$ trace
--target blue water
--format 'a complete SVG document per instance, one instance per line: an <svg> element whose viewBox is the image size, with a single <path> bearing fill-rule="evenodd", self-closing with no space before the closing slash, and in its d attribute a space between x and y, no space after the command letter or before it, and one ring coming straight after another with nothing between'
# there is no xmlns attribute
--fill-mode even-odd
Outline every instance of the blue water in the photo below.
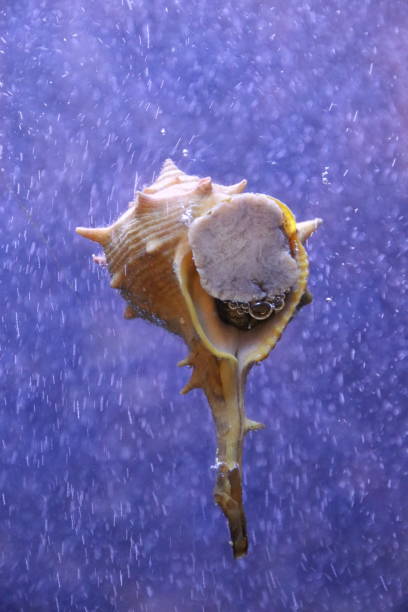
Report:
<svg viewBox="0 0 408 612"><path fill-rule="evenodd" d="M8 0L0 11L0 44L2 121L0 227L1 346L0 367L0 611L207 612L215 611L402 612L408 611L407 268L408 7L405 1L233 1ZM136 186L148 184L168 155L186 171L227 183L247 178L250 190L272 194L288 204L300 220L320 216L325 222L310 242L312 305L301 311L267 361L251 372L247 395L248 416L266 423L267 429L247 436L245 452L246 507L251 544L248 558L233 561L225 521L212 499L214 438L208 406L198 390L183 398L178 393L189 375L175 366L187 353L180 339L144 322L122 320L123 302L90 258L97 248L74 234L75 225L105 225L126 208Z"/></svg>

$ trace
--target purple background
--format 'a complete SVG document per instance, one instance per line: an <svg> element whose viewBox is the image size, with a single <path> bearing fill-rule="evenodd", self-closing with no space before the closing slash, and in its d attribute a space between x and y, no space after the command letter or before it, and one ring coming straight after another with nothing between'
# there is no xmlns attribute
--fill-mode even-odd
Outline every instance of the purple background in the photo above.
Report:
<svg viewBox="0 0 408 612"><path fill-rule="evenodd" d="M190 612L240 611L373 612L408 610L407 288L407 251L408 7L405 0L296 1L109 0L7 0L0 11L0 102L2 110L1 197L0 557L0 610ZM225 521L212 499L214 439L210 413L201 392L178 395L189 374L175 365L187 352L179 339L143 322L122 320L123 302L109 286L107 275L90 261L96 246L73 234L75 225L106 225L125 209L135 187L149 183L168 155L185 170L226 183L248 178L250 190L269 193L288 203L300 220L320 215L325 222L310 243L312 304L298 315L269 359L251 372L247 395L248 416L266 422L266 430L248 435L245 450L246 507L251 542L249 557L233 561Z"/></svg>

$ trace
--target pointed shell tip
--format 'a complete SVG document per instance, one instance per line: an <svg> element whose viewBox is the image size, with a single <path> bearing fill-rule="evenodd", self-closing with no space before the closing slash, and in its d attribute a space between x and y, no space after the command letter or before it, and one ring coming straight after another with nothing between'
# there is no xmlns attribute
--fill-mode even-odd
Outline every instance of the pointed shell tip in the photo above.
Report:
<svg viewBox="0 0 408 612"><path fill-rule="evenodd" d="M321 218L314 218L316 219L309 220L302 222L297 223L296 228L297 226L297 231L299 240L303 243L312 235L321 224L323 222Z"/></svg>
<svg viewBox="0 0 408 612"><path fill-rule="evenodd" d="M254 431L258 430L263 429L265 428L265 424L246 418L245 421L245 434L249 431Z"/></svg>
<svg viewBox="0 0 408 612"><path fill-rule="evenodd" d="M128 304L125 309L123 315L123 317L127 320L137 318L137 313L135 309L129 304Z"/></svg>
<svg viewBox="0 0 408 612"><path fill-rule="evenodd" d="M237 194L242 193L245 189L247 185L247 181L245 178L238 183L229 186L227 191L231 194Z"/></svg>
<svg viewBox="0 0 408 612"><path fill-rule="evenodd" d="M109 242L111 235L109 228L93 228L77 227L75 230L78 234L86 238L103 245L107 244Z"/></svg>

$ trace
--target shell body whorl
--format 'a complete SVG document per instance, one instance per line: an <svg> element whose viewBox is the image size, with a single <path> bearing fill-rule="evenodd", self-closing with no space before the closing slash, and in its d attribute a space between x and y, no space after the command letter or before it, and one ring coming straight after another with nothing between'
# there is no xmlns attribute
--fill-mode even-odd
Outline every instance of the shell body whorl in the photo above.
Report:
<svg viewBox="0 0 408 612"><path fill-rule="evenodd" d="M277 199L262 194L244 193L246 181L230 186L215 184L211 179L186 175L168 159L156 181L138 193L126 212L108 228L89 229L77 228L78 233L101 244L106 256L95 260L106 263L111 275L111 286L120 291L127 303L125 318L141 317L165 327L183 338L190 349L189 357L181 364L192 367L192 375L183 392L199 387L204 390L213 412L217 435L217 479L214 496L229 521L235 557L246 553L247 541L241 482L243 437L249 431L263 426L246 418L244 407L244 387L247 374L252 364L266 358L307 295L308 259L303 243L319 225L319 219L298 224L289 209Z"/></svg>

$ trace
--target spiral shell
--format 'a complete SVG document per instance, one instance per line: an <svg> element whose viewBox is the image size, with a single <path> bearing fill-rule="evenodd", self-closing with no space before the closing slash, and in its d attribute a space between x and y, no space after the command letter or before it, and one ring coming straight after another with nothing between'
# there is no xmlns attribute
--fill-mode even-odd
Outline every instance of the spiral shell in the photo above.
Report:
<svg viewBox="0 0 408 612"><path fill-rule="evenodd" d="M97 263L107 264L111 277L111 286L120 291L127 304L124 316L129 319L140 317L162 326L182 337L190 349L189 355L181 364L192 367L192 377L181 393L200 387L204 390L212 410L217 434L217 477L214 496L229 521L234 556L246 554L248 543L242 499L242 444L244 436L249 430L262 428L261 424L246 418L244 407L244 387L247 374L253 364L266 358L296 311L311 299L307 290L308 258L303 244L319 225L320 219L297 224L291 211L280 201L267 195L244 192L246 181L230 186L213 183L212 179L186 175L172 161L167 159L155 183L138 193L126 212L111 226L104 228L76 228L79 234L102 245L106 256L94 258Z"/></svg>

